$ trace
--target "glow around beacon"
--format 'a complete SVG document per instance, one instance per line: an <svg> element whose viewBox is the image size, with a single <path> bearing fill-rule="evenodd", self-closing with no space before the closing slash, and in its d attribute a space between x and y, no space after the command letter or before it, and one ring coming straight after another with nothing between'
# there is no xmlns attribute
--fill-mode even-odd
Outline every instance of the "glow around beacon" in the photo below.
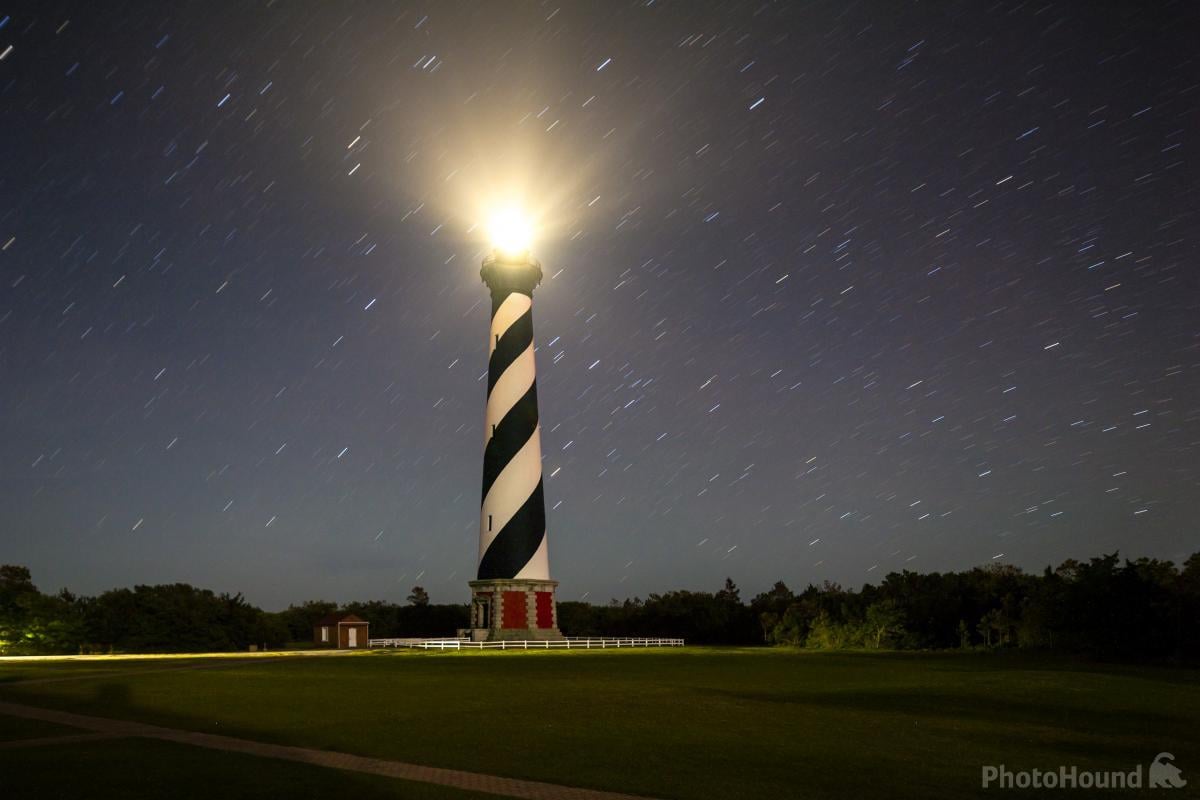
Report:
<svg viewBox="0 0 1200 800"><path fill-rule="evenodd" d="M529 250L532 243L533 231L530 221L519 210L509 208L496 213L490 218L487 228L490 241L493 247L503 255L518 255Z"/></svg>

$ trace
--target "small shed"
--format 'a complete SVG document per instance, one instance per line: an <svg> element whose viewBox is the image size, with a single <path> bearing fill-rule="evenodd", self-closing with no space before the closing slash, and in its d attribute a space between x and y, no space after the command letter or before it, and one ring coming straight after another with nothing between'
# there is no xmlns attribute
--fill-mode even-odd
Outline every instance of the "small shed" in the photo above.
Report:
<svg viewBox="0 0 1200 800"><path fill-rule="evenodd" d="M332 647L340 649L364 649L368 647L368 622L352 614L338 614L334 613L318 619L314 625L313 637L315 646Z"/></svg>

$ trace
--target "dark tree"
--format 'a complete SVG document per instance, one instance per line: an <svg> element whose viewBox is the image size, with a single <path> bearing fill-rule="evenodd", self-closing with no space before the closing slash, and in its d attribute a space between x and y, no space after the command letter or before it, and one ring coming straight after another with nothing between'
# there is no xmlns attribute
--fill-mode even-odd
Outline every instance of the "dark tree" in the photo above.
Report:
<svg viewBox="0 0 1200 800"><path fill-rule="evenodd" d="M716 594L717 598L723 601L733 603L740 603L740 592L738 588L731 578L727 576L723 588Z"/></svg>

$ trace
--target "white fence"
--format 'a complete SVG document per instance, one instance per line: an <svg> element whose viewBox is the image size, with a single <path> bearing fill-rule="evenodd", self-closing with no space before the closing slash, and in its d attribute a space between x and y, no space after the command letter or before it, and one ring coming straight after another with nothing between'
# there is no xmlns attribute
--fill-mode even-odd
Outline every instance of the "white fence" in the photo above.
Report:
<svg viewBox="0 0 1200 800"><path fill-rule="evenodd" d="M621 648L684 647L684 640L680 638L587 637L567 637L559 640L528 640L474 641L462 638L425 639L409 638L368 639L370 648L385 647L436 650L547 649L598 649Z"/></svg>

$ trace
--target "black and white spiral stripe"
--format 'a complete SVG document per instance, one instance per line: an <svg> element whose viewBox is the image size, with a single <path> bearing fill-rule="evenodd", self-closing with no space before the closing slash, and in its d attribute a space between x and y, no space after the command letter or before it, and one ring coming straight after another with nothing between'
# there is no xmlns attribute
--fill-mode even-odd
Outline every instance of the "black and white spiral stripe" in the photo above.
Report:
<svg viewBox="0 0 1200 800"><path fill-rule="evenodd" d="M493 297L485 429L485 443L480 534L479 579L549 579L534 352L531 294L493 286Z"/></svg>

